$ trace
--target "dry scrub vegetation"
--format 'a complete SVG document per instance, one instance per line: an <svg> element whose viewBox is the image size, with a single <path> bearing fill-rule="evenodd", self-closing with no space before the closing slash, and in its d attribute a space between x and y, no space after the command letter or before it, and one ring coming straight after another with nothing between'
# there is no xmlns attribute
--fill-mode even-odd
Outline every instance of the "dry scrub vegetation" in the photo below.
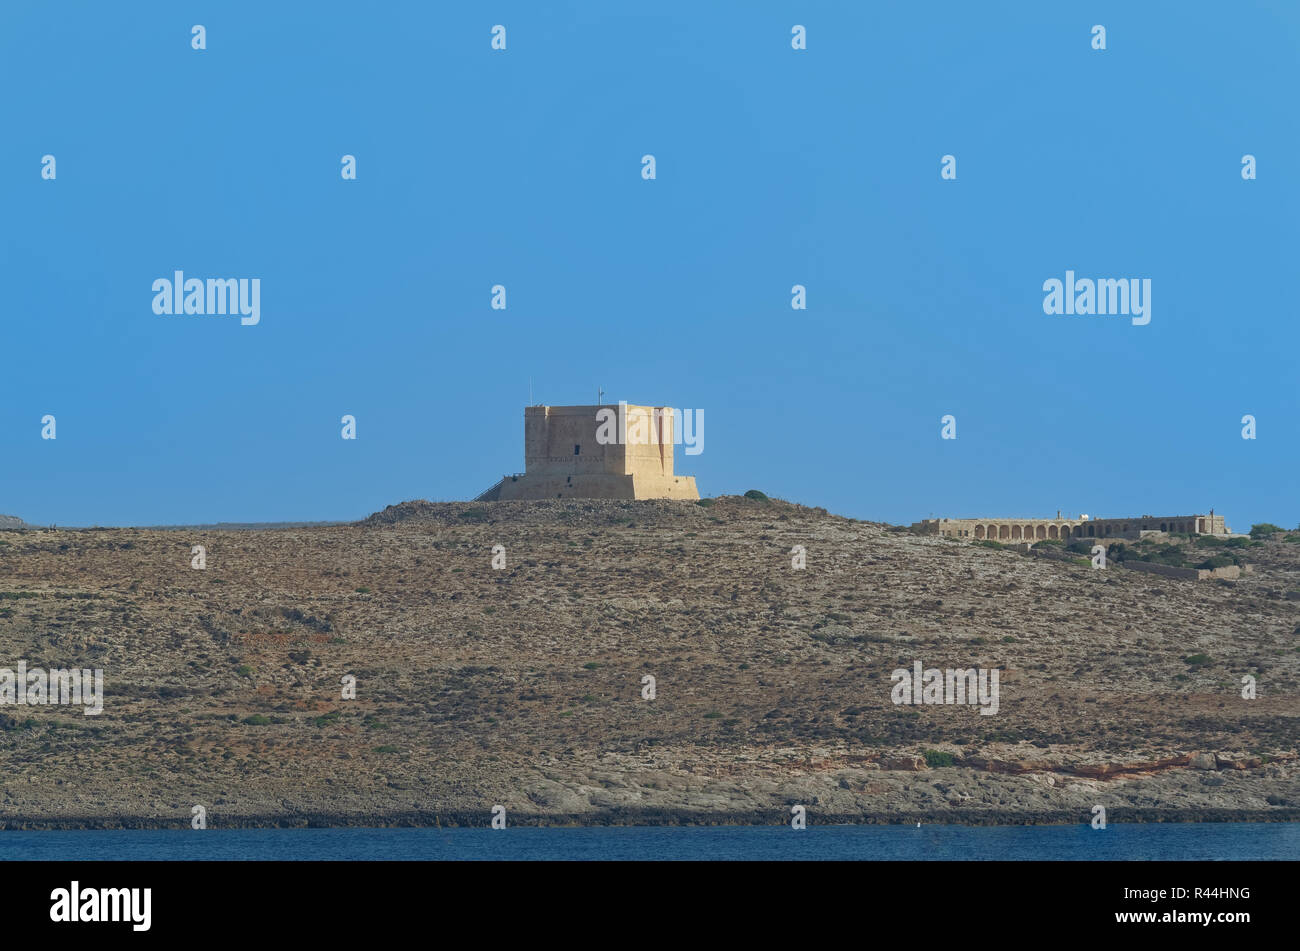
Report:
<svg viewBox="0 0 1300 951"><path fill-rule="evenodd" d="M105 713L87 718L75 707L0 707L0 825L187 825L192 804L206 805L210 824L488 822L493 804L505 804L513 822L785 821L790 802L808 805L810 821L1087 821L1092 803L1105 803L1111 818L1292 818L1300 813L1295 751L1300 698L1300 546L1276 536L1242 554L1257 570L1235 582L1185 582L1116 569L1103 571L893 529L763 497L693 503L586 501L400 504L352 526L232 531L121 529L0 533L0 665L104 668ZM928 667L1002 668L1000 713L982 717L976 707L893 705L889 672L919 659ZM344 674L357 677L357 700L339 699ZM1241 677L1257 677L1259 699L1241 699ZM207 547L207 570L189 568L194 544ZM806 546L807 569L791 570L792 546ZM490 568L493 545L506 547L507 568ZM656 677L657 699L641 699L644 674Z"/></svg>

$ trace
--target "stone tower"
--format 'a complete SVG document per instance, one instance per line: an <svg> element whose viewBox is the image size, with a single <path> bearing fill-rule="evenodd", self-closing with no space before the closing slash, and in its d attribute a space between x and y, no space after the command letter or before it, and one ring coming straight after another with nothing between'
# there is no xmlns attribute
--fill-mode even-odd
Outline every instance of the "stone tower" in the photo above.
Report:
<svg viewBox="0 0 1300 951"><path fill-rule="evenodd" d="M615 499L700 499L694 477L674 475L674 441L680 441L674 409L621 403L617 405L559 406L531 406L525 408L525 473L507 476L474 500L480 501L569 498Z"/></svg>

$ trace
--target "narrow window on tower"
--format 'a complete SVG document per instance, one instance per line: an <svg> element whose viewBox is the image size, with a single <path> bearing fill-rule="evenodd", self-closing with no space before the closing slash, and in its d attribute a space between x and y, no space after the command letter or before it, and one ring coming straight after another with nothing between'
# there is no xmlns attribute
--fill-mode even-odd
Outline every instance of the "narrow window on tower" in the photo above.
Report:
<svg viewBox="0 0 1300 951"><path fill-rule="evenodd" d="M576 444L575 445L575 449L574 454L579 456L580 452L580 445Z"/></svg>

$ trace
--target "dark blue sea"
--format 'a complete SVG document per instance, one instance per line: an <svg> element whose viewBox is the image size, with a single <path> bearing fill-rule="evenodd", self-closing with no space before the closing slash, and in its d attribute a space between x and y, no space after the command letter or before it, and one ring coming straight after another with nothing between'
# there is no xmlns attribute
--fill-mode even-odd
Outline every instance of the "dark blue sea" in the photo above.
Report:
<svg viewBox="0 0 1300 951"><path fill-rule="evenodd" d="M391 828L102 831L0 831L0 861L23 860L696 860L867 860L1300 860L1300 823L1111 824L1103 831L1089 826L812 826L798 831L785 827L732 826L572 828L442 829Z"/></svg>

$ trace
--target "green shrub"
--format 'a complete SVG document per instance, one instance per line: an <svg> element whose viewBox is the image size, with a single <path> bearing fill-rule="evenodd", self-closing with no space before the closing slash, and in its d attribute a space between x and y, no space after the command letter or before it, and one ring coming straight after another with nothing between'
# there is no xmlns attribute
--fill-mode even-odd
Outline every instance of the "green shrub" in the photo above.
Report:
<svg viewBox="0 0 1300 951"><path fill-rule="evenodd" d="M947 752L932 750L924 750L923 754L926 764L931 768L946 767L955 765L955 759L953 754Z"/></svg>
<svg viewBox="0 0 1300 951"><path fill-rule="evenodd" d="M750 489L743 494L745 498L757 501L769 501L769 497L761 491L756 489Z"/></svg>
<svg viewBox="0 0 1300 951"><path fill-rule="evenodd" d="M486 510L481 508L472 508L460 513L459 517L465 521L482 522L488 520L488 514Z"/></svg>
<svg viewBox="0 0 1300 951"><path fill-rule="evenodd" d="M714 504L714 500L711 498L702 498L697 501L697 505L703 507L709 507Z"/></svg>
<svg viewBox="0 0 1300 951"><path fill-rule="evenodd" d="M1224 554L1215 554L1194 566L1199 569L1214 569L1231 565L1236 563L1235 559L1228 555Z"/></svg>
<svg viewBox="0 0 1300 951"><path fill-rule="evenodd" d="M260 714L255 714L244 718L242 722L249 725L255 725L259 726L263 725L267 725L271 723L270 717Z"/></svg>
<svg viewBox="0 0 1300 951"><path fill-rule="evenodd" d="M1197 667L1207 665L1213 662L1207 654L1199 653L1184 658L1184 662L1191 666Z"/></svg>
<svg viewBox="0 0 1300 951"><path fill-rule="evenodd" d="M1283 528L1271 523L1258 523L1251 526L1250 535L1253 539L1260 539L1267 538L1277 533L1285 531Z"/></svg>
<svg viewBox="0 0 1300 951"><path fill-rule="evenodd" d="M1152 562L1177 567L1187 567L1187 553L1181 544L1174 543L1160 543L1140 542L1125 551L1124 558L1128 560L1136 560Z"/></svg>
<svg viewBox="0 0 1300 951"><path fill-rule="evenodd" d="M977 546L995 549L1001 549L1005 547L1000 543L993 540L986 539L975 541L973 544Z"/></svg>

